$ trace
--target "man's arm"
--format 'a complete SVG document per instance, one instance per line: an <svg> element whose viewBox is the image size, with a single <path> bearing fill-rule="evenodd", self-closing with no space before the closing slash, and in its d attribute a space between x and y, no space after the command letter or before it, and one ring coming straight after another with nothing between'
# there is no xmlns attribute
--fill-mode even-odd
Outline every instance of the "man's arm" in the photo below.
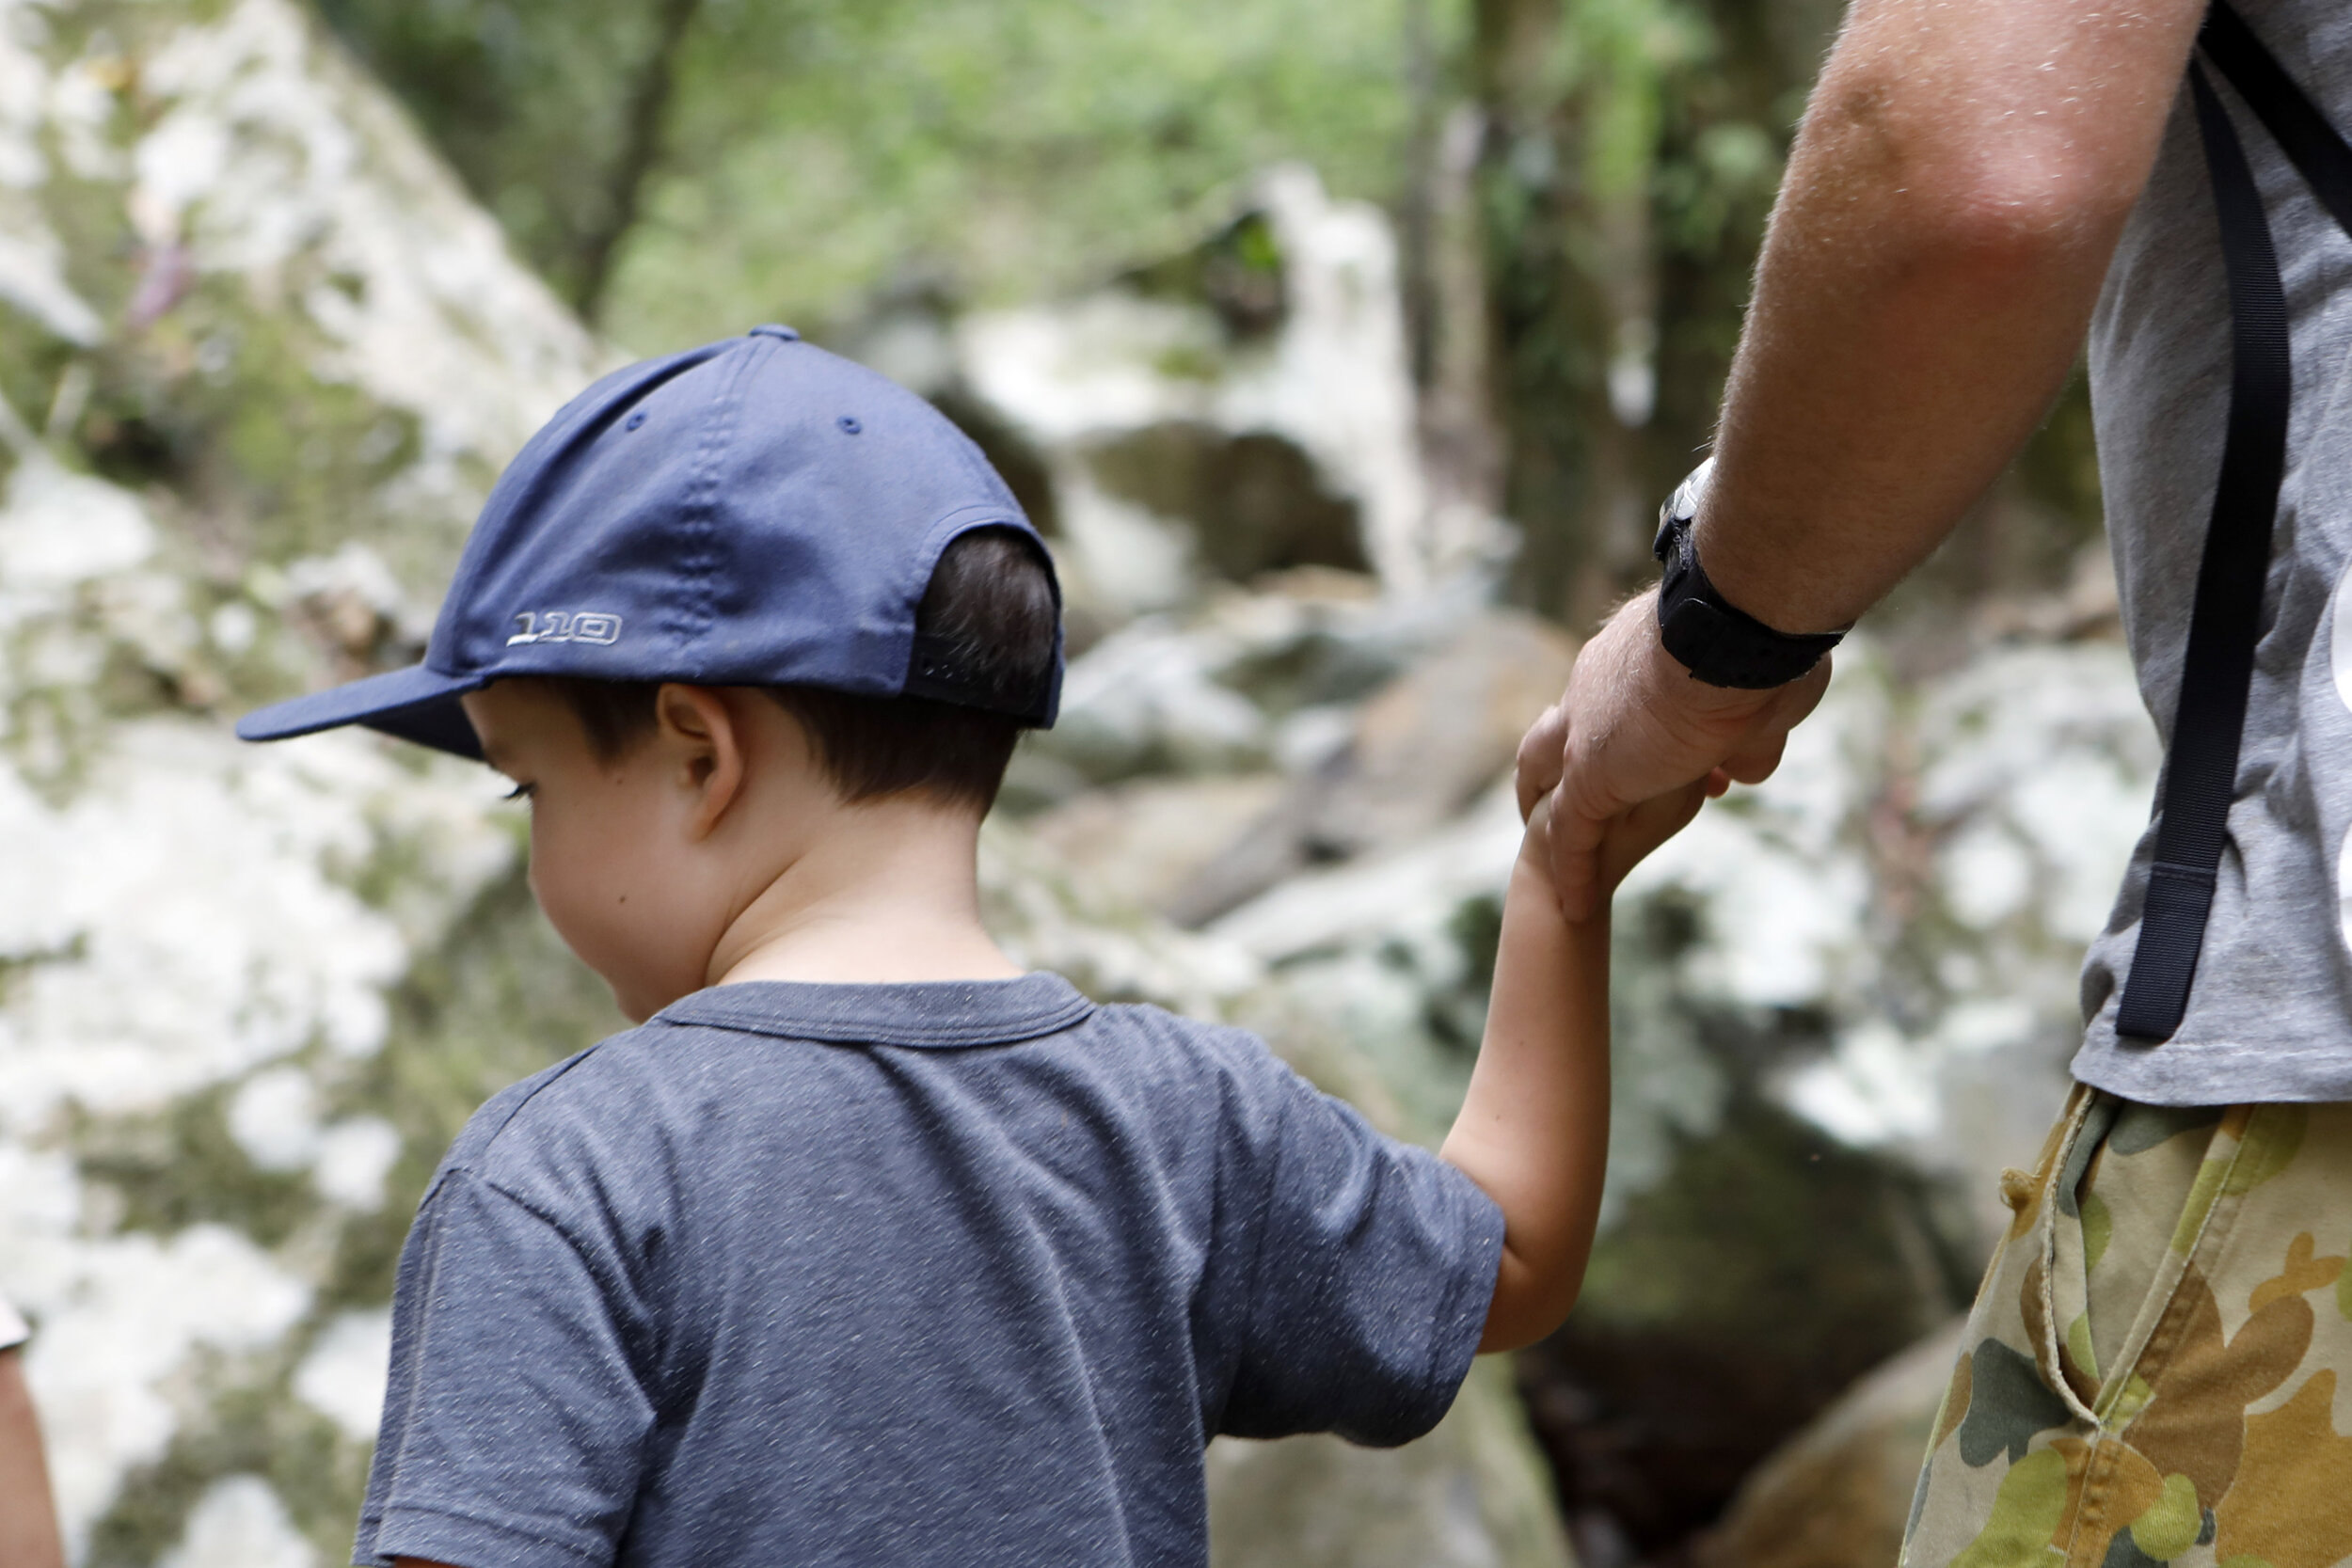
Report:
<svg viewBox="0 0 2352 1568"><path fill-rule="evenodd" d="M1712 483L1696 517L1695 541L1708 575L1727 601L1785 633L1825 631L1848 625L1935 548L2031 434L2073 364L2122 222L2144 186L2204 8L2204 0L1857 0L1807 107L1766 240L1723 412ZM1613 621L1584 652L1593 664L1522 749L1522 800L1562 781L1557 867L1565 903L1580 915L1594 907L1594 853L1602 823L1629 804L1720 768L1745 783L1770 774L1788 727L1812 708L1822 676L1771 693L1705 688L1661 651L1646 596Z"/></svg>
<svg viewBox="0 0 2352 1568"><path fill-rule="evenodd" d="M24 1378L21 1351L13 1347L0 1352L0 1568L62 1568L63 1555L37 1414Z"/></svg>
<svg viewBox="0 0 2352 1568"><path fill-rule="evenodd" d="M1480 1351L1511 1350L1543 1338L1564 1320L1580 1291L1596 1228L1606 1163L1610 1106L1609 927L1606 915L1576 924L1563 918L1549 876L1549 808L1537 808L1509 882L1486 1026L1465 1102L1439 1153L1478 1183L1503 1212L1503 1251ZM1642 856L1689 821L1701 803L1704 784L1646 804L1612 825L1600 857L1603 879L1610 889Z"/></svg>

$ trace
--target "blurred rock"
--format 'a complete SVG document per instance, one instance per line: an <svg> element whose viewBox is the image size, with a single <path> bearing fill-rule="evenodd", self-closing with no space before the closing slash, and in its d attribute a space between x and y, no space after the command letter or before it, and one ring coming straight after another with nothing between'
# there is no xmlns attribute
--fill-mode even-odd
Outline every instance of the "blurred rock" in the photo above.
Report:
<svg viewBox="0 0 2352 1568"><path fill-rule="evenodd" d="M904 323L869 330L870 353L929 372L1042 458L1053 477L1059 555L1073 605L1111 621L1186 604L1205 579L1243 580L1263 570L1305 565L1370 566L1390 592L1411 597L1462 576L1491 570L1510 550L1511 531L1475 505L1438 497L1422 469L1391 235L1382 215L1364 204L1331 201L1311 171L1292 165L1257 181L1233 220L1199 248L1079 300L975 313L953 325L951 355Z"/></svg>
<svg viewBox="0 0 2352 1568"><path fill-rule="evenodd" d="M1974 1278L1935 1231L1928 1184L1888 1154L1847 1148L1743 1085L1733 1085L1705 1136L1671 1135L1664 1174L1627 1197L1597 1250L1581 1301L1563 1329L1519 1357L1518 1372L1534 1423L1549 1451L1579 1535L1621 1539L1632 1557L1652 1560L1676 1552L1694 1527L1714 1521L1747 1477L1800 1426L1963 1303Z"/></svg>
<svg viewBox="0 0 2352 1568"><path fill-rule="evenodd" d="M1778 1450L1744 1483L1722 1524L1704 1537L1693 1556L1698 1568L1887 1568L1899 1556L1922 1459L1963 1340L1964 1320L1955 1320L1872 1373Z"/></svg>
<svg viewBox="0 0 2352 1568"><path fill-rule="evenodd" d="M1326 752L1301 753L1297 720L1328 716L1326 731L1335 741L1354 725L1348 708L1483 613L1484 587L1469 579L1410 601L1377 595L1362 577L1326 568L1268 574L1250 588L1227 587L1184 611L1147 616L1114 631L1072 662L1064 686L1060 718L1054 729L1032 736L1026 750L1102 784L1150 772L1251 771L1279 758L1309 767Z"/></svg>
<svg viewBox="0 0 2352 1568"><path fill-rule="evenodd" d="M1106 895L1150 910L1164 911L1170 896L1267 812L1285 788L1280 774L1259 773L1175 780L1138 780L1085 794L1029 822L1029 831Z"/></svg>
<svg viewBox="0 0 2352 1568"><path fill-rule="evenodd" d="M1563 690L1576 645L1557 629L1520 613L1488 610L1364 703L1355 713L1345 747L1320 761L1251 832L1190 879L1166 904L1171 917L1187 927L1205 924L1310 865L1350 859L1375 847L1403 842L1453 817L1511 764L1527 725Z"/></svg>
<svg viewBox="0 0 2352 1568"><path fill-rule="evenodd" d="M1327 1439L1288 1439L1269 1444L1220 1438L1210 1449L1212 1568L1549 1568L1573 1561L1549 1495L1549 1481L1531 1454L1512 1407L1505 1368L1490 1360L1474 1368L1461 1401L1431 1435L1401 1450L1368 1450ZM1463 1484L1470 1474L1486 1478L1483 1491Z"/></svg>
<svg viewBox="0 0 2352 1568"><path fill-rule="evenodd" d="M1106 496L1187 526L1195 562L1213 578L1244 583L1270 570L1320 566L1360 572L1369 568L1362 544L1359 508L1352 499L1331 493L1305 449L1279 435L1258 430L1232 436L1199 420L1176 420L1099 439L1087 450L1087 465Z"/></svg>
<svg viewBox="0 0 2352 1568"><path fill-rule="evenodd" d="M1271 730L1266 713L1219 678L1244 652L1246 643L1219 627L1194 628L1157 618L1136 622L1105 639L1071 666L1064 683L1061 715L1055 729L1035 739L1034 750L1068 762L1097 782L1112 782L1144 772L1197 772L1253 768L1266 762Z"/></svg>
<svg viewBox="0 0 2352 1568"><path fill-rule="evenodd" d="M1668 959L1674 979L1654 1016L1682 1012L1728 1038L1745 1037L1775 1097L1845 1143L1886 1150L1969 1196L1945 1223L1972 1253L1990 1242L1999 1168L2036 1148L2065 1090L2065 1067L2079 1040L2078 970L2083 944L2103 927L2131 846L2145 821L2158 755L2124 651L2116 643L1995 644L1950 672L1910 683L1872 643L1849 641L1821 710L1793 735L1783 768L1767 784L1716 805L1629 878L1619 907L1678 906L1691 939Z"/></svg>

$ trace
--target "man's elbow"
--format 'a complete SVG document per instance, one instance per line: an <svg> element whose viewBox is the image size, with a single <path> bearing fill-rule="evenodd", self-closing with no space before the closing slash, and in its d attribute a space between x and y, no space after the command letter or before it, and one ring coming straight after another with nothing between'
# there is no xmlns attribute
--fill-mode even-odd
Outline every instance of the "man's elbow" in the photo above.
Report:
<svg viewBox="0 0 2352 1568"><path fill-rule="evenodd" d="M2087 253L2106 254L2117 227L2137 198L2137 185L2093 160L2061 150L2047 156L2019 159L2009 167L1956 170L1917 194L1913 244L1928 261L1996 286L2046 272Z"/></svg>
<svg viewBox="0 0 2352 1568"><path fill-rule="evenodd" d="M1807 122L1806 134L1819 151L1814 165L1823 179L1822 198L1840 212L1843 229L1861 225L1877 253L1906 272L1962 274L1994 282L2036 273L2091 248L2103 250L2140 193L2149 171L2136 149L2041 123L1908 111L1886 95L1850 84Z"/></svg>

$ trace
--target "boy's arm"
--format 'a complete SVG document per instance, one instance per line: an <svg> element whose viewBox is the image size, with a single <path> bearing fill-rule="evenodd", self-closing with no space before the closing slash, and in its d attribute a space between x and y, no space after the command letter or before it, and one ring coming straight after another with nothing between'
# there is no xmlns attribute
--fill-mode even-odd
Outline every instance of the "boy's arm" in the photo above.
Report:
<svg viewBox="0 0 2352 1568"><path fill-rule="evenodd" d="M63 1555L37 1416L24 1376L21 1352L13 1347L0 1352L0 1568L62 1568Z"/></svg>
<svg viewBox="0 0 2352 1568"><path fill-rule="evenodd" d="M1439 1153L1486 1190L1503 1213L1506 1236L1480 1352L1512 1350L1544 1338L1563 1321L1578 1296L1597 1224L1607 1155L1610 1107L1609 924L1605 895L1641 857L1689 821L1711 787L1706 781L1631 811L1612 826L1603 847L1603 902L1594 918L1573 923L1563 917L1550 878L1549 800L1536 808L1508 885L1487 1022L1466 1100Z"/></svg>

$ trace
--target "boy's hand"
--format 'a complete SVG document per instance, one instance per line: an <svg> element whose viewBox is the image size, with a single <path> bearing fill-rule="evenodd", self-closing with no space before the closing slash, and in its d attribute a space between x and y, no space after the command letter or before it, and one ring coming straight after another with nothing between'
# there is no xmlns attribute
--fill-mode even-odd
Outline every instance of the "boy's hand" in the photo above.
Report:
<svg viewBox="0 0 2352 1568"><path fill-rule="evenodd" d="M1604 902L1635 865L1691 822L1706 800L1722 796L1728 787L1729 779L1719 769L1708 777L1624 811L1605 822L1597 854L1598 893ZM1521 860L1549 882L1555 862L1550 828L1557 800L1557 789L1537 797L1529 815Z"/></svg>
<svg viewBox="0 0 2352 1568"><path fill-rule="evenodd" d="M1658 643L1654 590L1627 602L1579 653L1561 701L1540 717L1520 744L1517 791L1524 814L1543 793L1563 785L1560 829L1554 833L1554 880L1565 914L1576 921L1593 914L1610 888L1601 867L1601 844L1611 823L1640 801L1708 775L1752 785L1771 775L1779 764L1788 731L1817 705L1828 682L1830 662L1826 657L1807 675L1770 692L1725 690L1698 682Z"/></svg>

